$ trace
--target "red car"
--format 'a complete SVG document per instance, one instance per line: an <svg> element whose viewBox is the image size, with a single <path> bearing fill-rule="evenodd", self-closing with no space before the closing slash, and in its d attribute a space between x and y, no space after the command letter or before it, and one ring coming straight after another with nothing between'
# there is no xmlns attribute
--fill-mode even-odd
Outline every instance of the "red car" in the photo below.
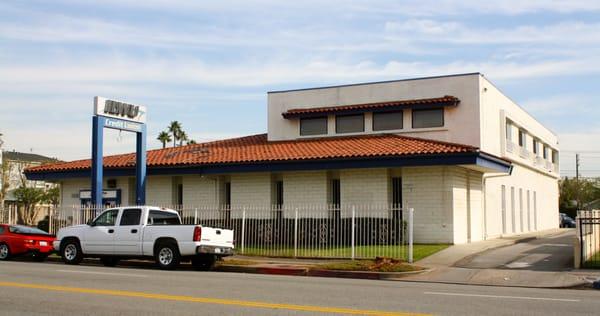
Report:
<svg viewBox="0 0 600 316"><path fill-rule="evenodd" d="M47 256L53 252L53 243L55 237L39 229L32 227L17 225L0 224L0 261L5 260L18 255L32 254L35 260L39 261L43 261Z"/></svg>

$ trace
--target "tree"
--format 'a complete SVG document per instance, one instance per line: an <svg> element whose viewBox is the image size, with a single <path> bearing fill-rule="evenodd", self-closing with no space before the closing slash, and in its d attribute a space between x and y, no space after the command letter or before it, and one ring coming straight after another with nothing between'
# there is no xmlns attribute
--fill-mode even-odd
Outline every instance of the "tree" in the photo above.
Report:
<svg viewBox="0 0 600 316"><path fill-rule="evenodd" d="M168 131L170 132L173 137L173 147L175 147L177 146L177 142L180 138L182 131L183 133L181 124L177 121L172 121L168 127Z"/></svg>
<svg viewBox="0 0 600 316"><path fill-rule="evenodd" d="M188 141L188 137L185 131L182 130L180 133L180 138L179 136L180 144L178 145L182 146L184 143L184 142Z"/></svg>
<svg viewBox="0 0 600 316"><path fill-rule="evenodd" d="M166 146L166 144L172 140L170 134L166 131L161 131L157 138L162 144L162 145L163 150Z"/></svg>
<svg viewBox="0 0 600 316"><path fill-rule="evenodd" d="M572 214L578 209L581 209L584 204L600 198L600 181L596 180L586 179L565 178L559 181L559 207L561 211L565 211Z"/></svg>
<svg viewBox="0 0 600 316"><path fill-rule="evenodd" d="M20 207L18 212L19 214L20 221L26 225L33 225L35 220L36 220L40 209L35 207L46 200L46 192L42 189L36 188L32 188L21 186L14 191L14 194Z"/></svg>
<svg viewBox="0 0 600 316"><path fill-rule="evenodd" d="M60 190L58 186L57 187L53 187L47 190L43 199L43 201L54 206L58 206L60 202Z"/></svg>
<svg viewBox="0 0 600 316"><path fill-rule="evenodd" d="M198 143L194 140L192 139L187 142L188 145L196 144Z"/></svg>

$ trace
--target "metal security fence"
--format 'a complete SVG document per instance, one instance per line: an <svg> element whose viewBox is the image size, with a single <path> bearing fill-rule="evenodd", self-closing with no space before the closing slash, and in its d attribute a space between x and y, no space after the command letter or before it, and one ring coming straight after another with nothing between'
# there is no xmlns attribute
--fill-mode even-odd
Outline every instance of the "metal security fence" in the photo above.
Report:
<svg viewBox="0 0 600 316"><path fill-rule="evenodd" d="M412 209L405 209L392 205L350 205L346 206L310 205L288 206L283 207L257 206L216 207L208 206L191 207L187 206L181 207L163 206L178 211L184 224L197 224L210 227L233 229L237 254L276 257L315 258L360 258L393 257L412 262ZM90 207L56 207L46 219L47 223L38 226L47 225L49 232L54 234L62 227L87 223L103 210Z"/></svg>
<svg viewBox="0 0 600 316"><path fill-rule="evenodd" d="M600 210L593 210L591 211L578 211L577 221L577 232L579 244L576 248L576 252L575 257L578 259L579 267L588 268L600 268Z"/></svg>

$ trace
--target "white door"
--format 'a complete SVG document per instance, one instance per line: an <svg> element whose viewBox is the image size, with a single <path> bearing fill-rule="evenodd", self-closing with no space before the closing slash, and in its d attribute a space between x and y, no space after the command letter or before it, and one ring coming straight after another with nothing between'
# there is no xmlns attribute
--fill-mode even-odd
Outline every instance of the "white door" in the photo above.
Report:
<svg viewBox="0 0 600 316"><path fill-rule="evenodd" d="M112 255L114 252L114 247L115 225L118 214L118 209L106 210L92 222L91 226L86 228L84 235L84 239L82 243L82 249L84 253L91 254L103 254Z"/></svg>
<svg viewBox="0 0 600 316"><path fill-rule="evenodd" d="M127 208L122 211L119 221L119 225L115 229L115 244L114 251L116 255L122 254L123 255L141 255L141 220L142 210L138 208Z"/></svg>

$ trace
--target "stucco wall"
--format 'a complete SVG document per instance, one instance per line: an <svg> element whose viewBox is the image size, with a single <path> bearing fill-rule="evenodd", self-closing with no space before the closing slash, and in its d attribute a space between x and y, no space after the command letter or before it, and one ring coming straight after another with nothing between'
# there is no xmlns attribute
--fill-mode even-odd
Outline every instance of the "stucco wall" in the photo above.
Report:
<svg viewBox="0 0 600 316"><path fill-rule="evenodd" d="M299 139L299 123L297 119L288 120L283 118L281 114L290 109L332 106L439 97L446 95L452 95L458 97L461 101L457 107L450 107L445 110L444 127L440 128L411 129L411 110L404 110L404 129L391 132L410 136L419 137L479 146L479 94L478 90L479 82L479 74L440 77L436 78L407 80L381 83L375 83L325 88L310 89L282 92L271 92L268 96L268 140ZM329 119L329 135L335 135L335 121L332 115ZM365 122L365 132L370 133L371 126L370 115L366 115Z"/></svg>

